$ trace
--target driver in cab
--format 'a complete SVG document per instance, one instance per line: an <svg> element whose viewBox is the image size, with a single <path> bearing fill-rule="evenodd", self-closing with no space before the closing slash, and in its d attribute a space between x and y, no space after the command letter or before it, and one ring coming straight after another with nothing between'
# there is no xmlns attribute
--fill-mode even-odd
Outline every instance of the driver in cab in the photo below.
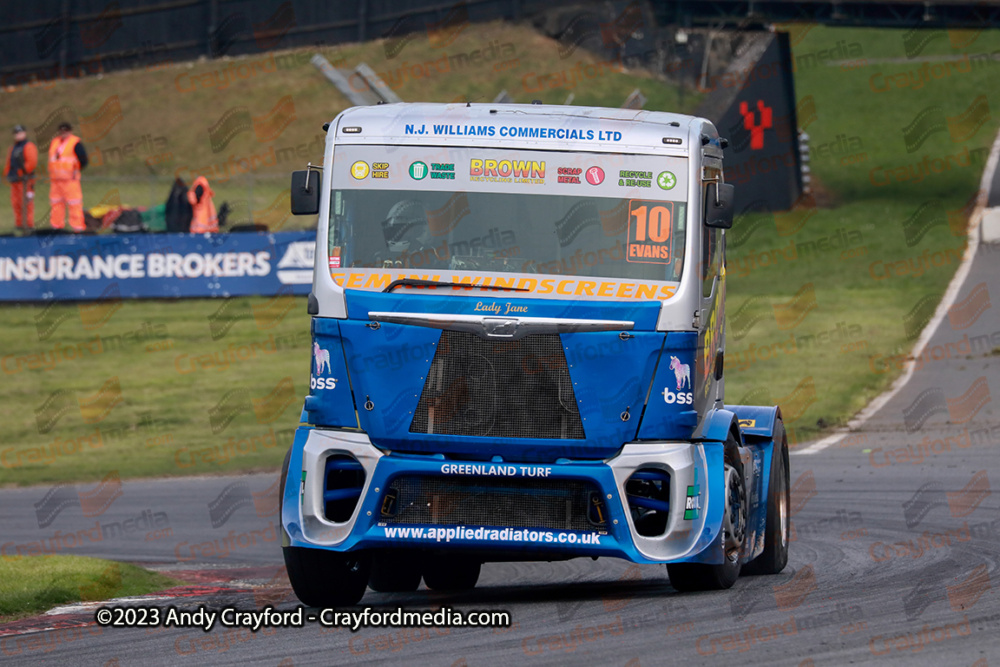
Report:
<svg viewBox="0 0 1000 667"><path fill-rule="evenodd" d="M389 211L386 219L381 223L386 249L376 255L377 265L383 268L448 268L450 256L447 240L443 239L437 246L431 234L425 209L420 201L409 199L396 202Z"/></svg>

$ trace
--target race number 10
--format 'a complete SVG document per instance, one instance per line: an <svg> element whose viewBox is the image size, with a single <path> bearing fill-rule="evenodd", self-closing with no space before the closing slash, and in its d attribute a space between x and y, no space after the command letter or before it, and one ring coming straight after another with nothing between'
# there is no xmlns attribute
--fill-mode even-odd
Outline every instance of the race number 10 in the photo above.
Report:
<svg viewBox="0 0 1000 667"><path fill-rule="evenodd" d="M630 262L669 264L671 260L671 246L673 215L673 202L651 202L631 199L629 210L629 230L626 260Z"/></svg>

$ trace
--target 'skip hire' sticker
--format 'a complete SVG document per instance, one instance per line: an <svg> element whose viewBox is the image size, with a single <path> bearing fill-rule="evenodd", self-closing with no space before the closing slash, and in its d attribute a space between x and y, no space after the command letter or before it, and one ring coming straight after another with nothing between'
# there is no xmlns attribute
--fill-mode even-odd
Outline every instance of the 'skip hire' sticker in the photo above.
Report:
<svg viewBox="0 0 1000 667"><path fill-rule="evenodd" d="M635 200L629 200L629 219L626 261L638 263L671 264L672 256L672 231L674 216L674 204L670 202Z"/></svg>

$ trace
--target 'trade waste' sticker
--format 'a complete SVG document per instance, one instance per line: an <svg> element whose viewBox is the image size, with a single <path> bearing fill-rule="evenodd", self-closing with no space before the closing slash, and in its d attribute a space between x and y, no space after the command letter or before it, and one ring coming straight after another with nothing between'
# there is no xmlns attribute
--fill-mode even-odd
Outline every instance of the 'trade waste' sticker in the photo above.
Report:
<svg viewBox="0 0 1000 667"><path fill-rule="evenodd" d="M422 180L428 174L428 168L425 162L417 161L411 164L409 168L409 176L415 180Z"/></svg>

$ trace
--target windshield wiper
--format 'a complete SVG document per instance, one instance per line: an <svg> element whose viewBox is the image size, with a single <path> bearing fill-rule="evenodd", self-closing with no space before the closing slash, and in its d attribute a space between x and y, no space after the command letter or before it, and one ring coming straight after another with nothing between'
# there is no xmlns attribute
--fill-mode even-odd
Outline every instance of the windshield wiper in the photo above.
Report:
<svg viewBox="0 0 1000 667"><path fill-rule="evenodd" d="M400 286L415 287L463 287L467 289L474 288L492 290L529 291L528 288L491 286L468 283L460 283L409 278L403 278L391 282L382 292L387 293L392 292L395 288Z"/></svg>

